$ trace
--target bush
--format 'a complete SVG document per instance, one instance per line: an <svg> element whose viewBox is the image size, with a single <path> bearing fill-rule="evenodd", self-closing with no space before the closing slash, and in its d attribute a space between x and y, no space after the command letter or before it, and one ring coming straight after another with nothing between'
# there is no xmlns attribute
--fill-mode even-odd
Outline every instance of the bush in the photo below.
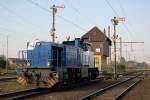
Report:
<svg viewBox="0 0 150 100"><path fill-rule="evenodd" d="M0 68L5 68L6 64L6 60L4 56L0 56Z"/></svg>
<svg viewBox="0 0 150 100"><path fill-rule="evenodd" d="M124 64L118 64L117 67L117 71L118 73L122 73L126 71L126 65Z"/></svg>

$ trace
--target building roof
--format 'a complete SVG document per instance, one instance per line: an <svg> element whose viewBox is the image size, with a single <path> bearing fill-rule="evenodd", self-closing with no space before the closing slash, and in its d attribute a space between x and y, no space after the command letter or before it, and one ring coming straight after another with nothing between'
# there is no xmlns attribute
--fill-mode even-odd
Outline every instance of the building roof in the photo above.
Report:
<svg viewBox="0 0 150 100"><path fill-rule="evenodd" d="M97 26L94 26L93 28L86 33L80 38L85 39L87 39L91 42L103 42L108 41L110 46L111 44L111 40L107 37L105 33L100 30Z"/></svg>

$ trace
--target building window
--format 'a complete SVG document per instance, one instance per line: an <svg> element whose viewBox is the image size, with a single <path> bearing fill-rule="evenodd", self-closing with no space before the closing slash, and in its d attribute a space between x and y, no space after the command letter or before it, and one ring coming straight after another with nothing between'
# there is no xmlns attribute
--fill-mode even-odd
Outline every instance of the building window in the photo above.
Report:
<svg viewBox="0 0 150 100"><path fill-rule="evenodd" d="M95 52L96 50L96 52L100 52L100 48L96 48Z"/></svg>

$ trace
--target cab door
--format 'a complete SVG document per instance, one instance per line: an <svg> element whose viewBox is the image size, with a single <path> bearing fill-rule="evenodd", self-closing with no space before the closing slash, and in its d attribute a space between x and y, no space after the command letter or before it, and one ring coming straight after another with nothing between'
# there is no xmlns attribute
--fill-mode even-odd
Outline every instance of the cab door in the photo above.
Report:
<svg viewBox="0 0 150 100"><path fill-rule="evenodd" d="M53 57L52 61L52 65L57 68L62 67L63 57L63 48L55 46L52 46L52 59Z"/></svg>

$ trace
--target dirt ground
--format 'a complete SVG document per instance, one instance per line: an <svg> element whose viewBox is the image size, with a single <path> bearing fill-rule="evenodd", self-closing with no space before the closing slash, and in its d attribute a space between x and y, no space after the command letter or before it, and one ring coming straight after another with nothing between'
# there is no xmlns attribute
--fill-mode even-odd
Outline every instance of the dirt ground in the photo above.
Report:
<svg viewBox="0 0 150 100"><path fill-rule="evenodd" d="M139 84L131 91L126 95L128 96L125 96L123 100L150 100L150 77L149 77L145 79Z"/></svg>
<svg viewBox="0 0 150 100"><path fill-rule="evenodd" d="M116 83L116 81L109 80L107 81L101 81L97 83L92 84L79 87L68 90L60 91L47 94L43 95L30 98L27 100L77 100L81 97L93 92L94 91L98 89L101 89L112 84Z"/></svg>

